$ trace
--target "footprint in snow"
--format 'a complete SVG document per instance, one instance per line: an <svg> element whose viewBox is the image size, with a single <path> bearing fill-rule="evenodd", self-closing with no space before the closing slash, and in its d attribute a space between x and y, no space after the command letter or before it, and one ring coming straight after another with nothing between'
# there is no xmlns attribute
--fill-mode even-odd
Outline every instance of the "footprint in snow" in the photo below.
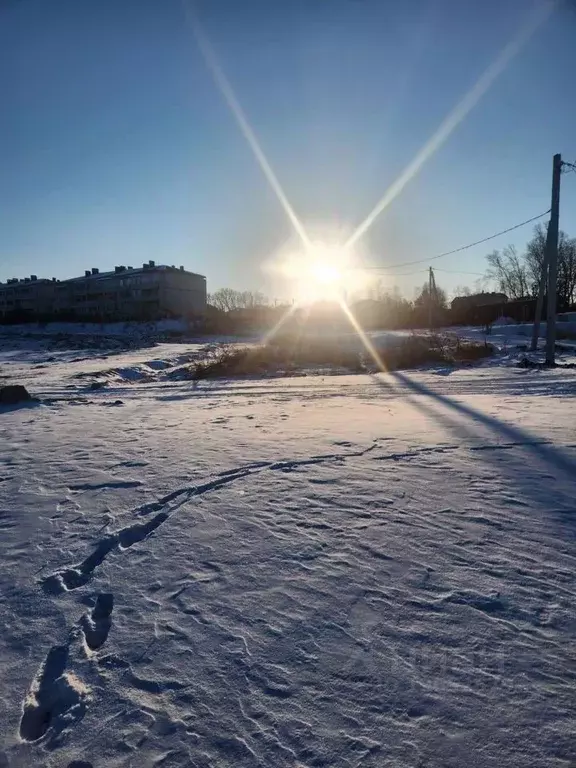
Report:
<svg viewBox="0 0 576 768"><path fill-rule="evenodd" d="M113 608L114 599L112 593L102 593L97 596L96 603L90 614L85 614L81 620L81 626L87 646L92 651L98 650L105 642L108 636L112 622L111 616Z"/></svg>
<svg viewBox="0 0 576 768"><path fill-rule="evenodd" d="M33 681L24 703L20 727L21 740L31 742L40 740L51 730L53 739L66 727L78 721L84 716L89 690L79 678L71 672L66 672L69 650L69 645L51 647L44 663Z"/></svg>

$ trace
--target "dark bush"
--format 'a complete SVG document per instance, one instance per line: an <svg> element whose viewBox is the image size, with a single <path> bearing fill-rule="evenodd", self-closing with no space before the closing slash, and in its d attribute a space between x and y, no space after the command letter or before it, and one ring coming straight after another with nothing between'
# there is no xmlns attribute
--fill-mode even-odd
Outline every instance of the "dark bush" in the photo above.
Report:
<svg viewBox="0 0 576 768"><path fill-rule="evenodd" d="M453 358L455 362L463 362L467 361L472 362L491 356L494 352L494 347L488 343L460 342L453 351Z"/></svg>
<svg viewBox="0 0 576 768"><path fill-rule="evenodd" d="M350 342L344 344L338 339L298 339L287 334L266 344L250 347L224 346L211 350L206 359L179 370L179 378L188 378L194 380L243 376L282 375L292 375L306 370L311 371L327 368L333 373L358 373L377 370L381 367L367 350L350 348ZM388 348L378 352L383 367L387 370L415 368L422 365L473 362L493 354L493 346L484 343L462 342L455 338L427 335L413 335Z"/></svg>

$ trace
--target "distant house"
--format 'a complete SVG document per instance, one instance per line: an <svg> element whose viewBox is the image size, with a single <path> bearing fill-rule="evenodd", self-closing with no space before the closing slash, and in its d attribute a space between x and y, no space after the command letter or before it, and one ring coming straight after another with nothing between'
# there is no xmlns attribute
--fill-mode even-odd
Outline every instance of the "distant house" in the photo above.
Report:
<svg viewBox="0 0 576 768"><path fill-rule="evenodd" d="M494 292L483 292L467 296L456 297L452 300L451 305L452 311L457 312L461 310L466 311L473 307L507 303L508 299L504 293Z"/></svg>
<svg viewBox="0 0 576 768"><path fill-rule="evenodd" d="M485 292L467 296L457 297L452 300L450 312L450 323L458 325L483 325L492 323L499 317L506 314L509 305L508 298L504 293L494 292Z"/></svg>

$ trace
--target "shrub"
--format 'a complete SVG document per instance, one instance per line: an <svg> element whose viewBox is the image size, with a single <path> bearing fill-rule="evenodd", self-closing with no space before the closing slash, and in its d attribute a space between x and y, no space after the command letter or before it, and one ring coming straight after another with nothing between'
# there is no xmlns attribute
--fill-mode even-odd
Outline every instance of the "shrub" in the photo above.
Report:
<svg viewBox="0 0 576 768"><path fill-rule="evenodd" d="M188 378L194 380L243 376L282 375L292 375L307 369L329 368L332 373L357 373L378 370L379 366L365 350L354 340L355 348L350 348L350 339L327 338L303 339L289 335L284 335L266 344L250 347L238 347L227 345L211 348L205 359L180 369L178 378ZM454 364L460 362L473 362L493 354L493 346L483 343L461 342L456 338L431 335L413 335L391 347L379 352L384 367L389 370L413 368L431 364Z"/></svg>
<svg viewBox="0 0 576 768"><path fill-rule="evenodd" d="M473 362L490 356L494 354L494 349L493 345L486 343L464 342L458 342L453 352L453 358L455 362Z"/></svg>

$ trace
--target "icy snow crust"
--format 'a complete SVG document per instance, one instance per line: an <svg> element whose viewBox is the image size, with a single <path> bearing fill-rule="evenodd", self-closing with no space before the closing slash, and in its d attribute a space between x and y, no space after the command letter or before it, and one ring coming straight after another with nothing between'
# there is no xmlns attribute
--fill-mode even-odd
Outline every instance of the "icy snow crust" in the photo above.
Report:
<svg viewBox="0 0 576 768"><path fill-rule="evenodd" d="M452 767L566 768L575 764L576 378L574 370L517 369L505 358L465 370L444 369L390 374L193 383L159 376L200 353L199 345L162 345L101 358L101 353L58 350L9 345L0 356L0 374L8 382L25 384L43 403L0 411L0 627L0 766L128 766L199 766L203 768ZM89 389L94 380L107 382L101 389ZM143 371L131 378L117 371Z"/></svg>

